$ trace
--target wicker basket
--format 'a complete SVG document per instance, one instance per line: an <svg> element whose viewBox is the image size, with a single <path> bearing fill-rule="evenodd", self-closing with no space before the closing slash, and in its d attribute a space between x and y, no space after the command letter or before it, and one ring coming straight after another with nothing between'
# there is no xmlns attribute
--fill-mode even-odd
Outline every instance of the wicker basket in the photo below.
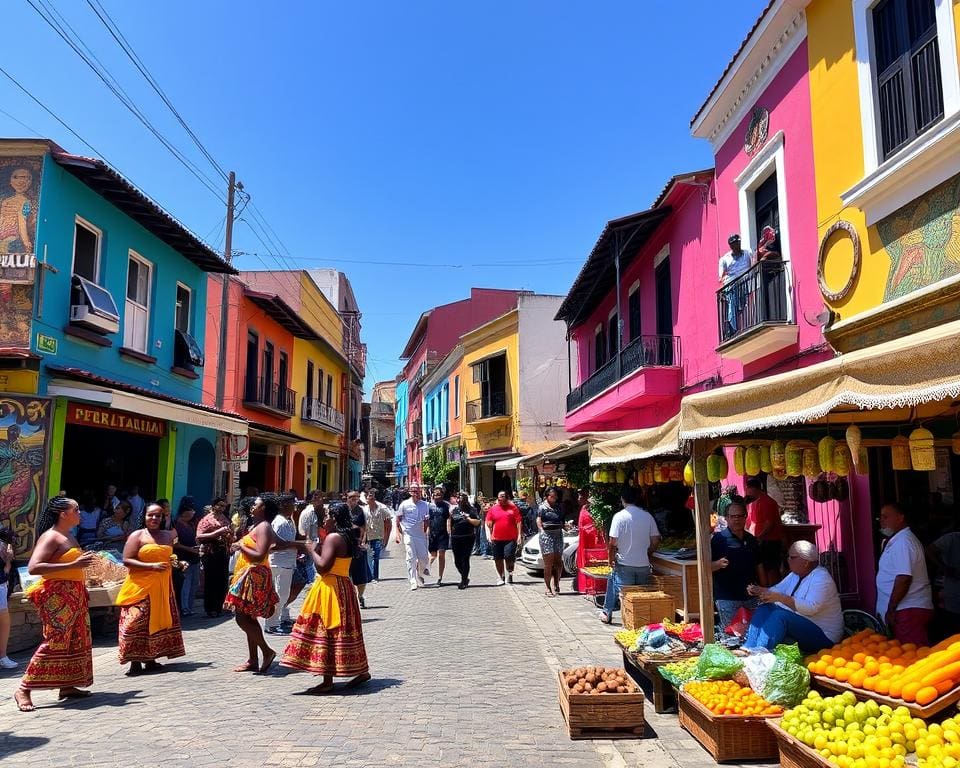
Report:
<svg viewBox="0 0 960 768"><path fill-rule="evenodd" d="M778 742L775 734L768 726L769 717L728 715L722 716L715 715L682 689L679 694L679 722L710 754L716 762L755 760L774 760L778 754Z"/></svg>
<svg viewBox="0 0 960 768"><path fill-rule="evenodd" d="M621 600L622 622L625 629L634 630L646 625L659 623L666 619L674 620L676 606L675 599L670 595L661 591L650 591L646 588L628 588L621 589Z"/></svg>
<svg viewBox="0 0 960 768"><path fill-rule="evenodd" d="M779 761L782 768L830 768L831 764L818 753L790 735L779 726L780 719L768 721L768 726L776 738L779 751Z"/></svg>
<svg viewBox="0 0 960 768"><path fill-rule="evenodd" d="M640 738L645 730L644 707L644 693L634 684L635 691L630 693L600 694L596 695L572 693L565 682L563 672L558 671L558 696L560 708L571 739L591 739Z"/></svg>

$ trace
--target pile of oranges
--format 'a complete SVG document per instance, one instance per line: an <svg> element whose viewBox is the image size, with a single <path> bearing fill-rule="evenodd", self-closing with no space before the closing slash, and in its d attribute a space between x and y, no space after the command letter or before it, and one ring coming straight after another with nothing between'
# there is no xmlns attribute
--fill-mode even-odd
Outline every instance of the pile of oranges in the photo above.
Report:
<svg viewBox="0 0 960 768"><path fill-rule="evenodd" d="M777 715L782 713L782 708L768 702L748 687L744 687L733 681L691 681L684 684L683 689L685 691L716 715L735 715L744 716Z"/></svg>
<svg viewBox="0 0 960 768"><path fill-rule="evenodd" d="M865 630L808 659L807 668L811 673L845 683L855 688L916 703L922 706L928 704L960 684L960 635L955 635L932 648L920 647L910 643L901 643L869 630Z"/></svg>

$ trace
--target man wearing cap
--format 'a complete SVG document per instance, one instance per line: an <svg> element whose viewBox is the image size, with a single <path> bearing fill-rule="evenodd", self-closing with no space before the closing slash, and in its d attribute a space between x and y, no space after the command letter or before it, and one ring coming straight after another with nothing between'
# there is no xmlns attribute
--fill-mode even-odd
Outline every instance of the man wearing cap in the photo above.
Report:
<svg viewBox="0 0 960 768"><path fill-rule="evenodd" d="M832 646L842 639L844 628L841 603L835 583L829 573L819 565L819 553L815 545L806 541L798 541L791 546L788 557L790 572L783 580L769 589L752 584L747 587L748 594L759 599L761 605L753 614L744 644L745 648L765 648L772 651L778 644L796 642L804 655L811 654Z"/></svg>
<svg viewBox="0 0 960 768"><path fill-rule="evenodd" d="M739 234L733 233L728 238L729 251L720 257L718 268L718 280L724 288L723 295L726 306L726 318L729 328L725 338L731 338L738 330L738 316L745 302L746 291L741 287L730 285L735 279L749 270L753 264L753 253L748 249L741 248L741 239Z"/></svg>

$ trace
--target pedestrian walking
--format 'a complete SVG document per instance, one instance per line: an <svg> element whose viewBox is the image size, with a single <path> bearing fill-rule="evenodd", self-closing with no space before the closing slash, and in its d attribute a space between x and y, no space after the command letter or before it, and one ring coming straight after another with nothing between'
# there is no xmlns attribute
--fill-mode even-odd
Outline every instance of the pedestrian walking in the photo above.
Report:
<svg viewBox="0 0 960 768"><path fill-rule="evenodd" d="M345 504L335 504L323 523L326 534L320 552L310 549L318 575L307 595L281 660L282 666L323 676L323 681L305 692L312 695L323 695L333 691L335 677L352 677L345 687L354 689L370 680L368 661L363 638L361 615L349 575L358 548L357 531L351 513Z"/></svg>
<svg viewBox="0 0 960 768"><path fill-rule="evenodd" d="M450 518L451 528L450 538L454 559L454 564L460 575L460 582L457 589L465 589L469 586L470 560L474 543L475 532L482 524L479 515L470 501L467 492L460 492L458 496L458 504L451 512Z"/></svg>
<svg viewBox="0 0 960 768"><path fill-rule="evenodd" d="M119 623L119 660L121 664L130 663L129 676L160 669L158 657L177 658L185 654L180 622L172 587L171 568L188 565L177 560L175 566L172 562L177 536L175 532L162 529L162 510L157 504L150 504L145 511L145 527L131 534L124 547L124 564L128 569L128 574L114 603L121 607Z"/></svg>
<svg viewBox="0 0 960 768"><path fill-rule="evenodd" d="M290 630L282 625L293 625L288 607L296 561L295 547L275 548L269 553L269 562L278 602L273 613L264 621L264 629L267 634L276 635L288 635ZM297 531L292 519L296 500L293 494L285 494L279 497L273 496L261 498L264 503L271 502L277 506L278 512L271 521L271 526L277 540L288 542L296 542Z"/></svg>
<svg viewBox="0 0 960 768"><path fill-rule="evenodd" d="M564 542L563 535L564 514L559 501L560 493L557 488L550 488L547 493L537 512L536 524L539 530L539 542L544 566L543 575L546 597L552 597L560 593L560 580L563 568L562 559Z"/></svg>
<svg viewBox="0 0 960 768"><path fill-rule="evenodd" d="M203 576L204 609L207 617L220 617L229 581L229 554L228 549L233 540L233 534L230 523L225 514L226 500L222 497L216 497L208 508L205 508L206 513L197 526L197 539L201 547L201 565Z"/></svg>
<svg viewBox="0 0 960 768"><path fill-rule="evenodd" d="M58 699L82 698L91 695L85 689L93 684L92 644L88 608L88 597L84 581L84 569L92 564L97 555L92 552L83 552L70 531L80 524L79 505L75 500L60 496L50 500L38 517L36 543L27 567L30 574L41 576L40 580L26 589L26 595L35 605L42 624L43 640L34 653L14 697L18 709L23 712L33 711L32 690L59 688Z"/></svg>
<svg viewBox="0 0 960 768"><path fill-rule="evenodd" d="M437 584L441 585L445 567L445 554L450 545L450 504L444 500L442 487L436 486L432 494L432 503L429 509L429 534L428 545L429 563L431 567L438 561L438 577Z"/></svg>
<svg viewBox="0 0 960 768"><path fill-rule="evenodd" d="M371 488L366 492L366 509L368 560L373 583L379 582L380 576L380 562L383 550L392 530L393 522L390 508L377 500L375 491Z"/></svg>
<svg viewBox="0 0 960 768"><path fill-rule="evenodd" d="M303 542L285 541L278 538L271 524L279 512L279 506L273 497L258 497L253 502L240 505L249 509L253 529L230 546L231 552L237 553L234 575L224 603L224 608L233 611L238 625L246 636L248 651L248 660L233 670L265 673L276 657L276 653L266 642L258 619L272 616L279 601L274 585L273 576L267 560L271 546L281 549L291 549L303 546ZM262 656L262 663L258 663L258 649Z"/></svg>
<svg viewBox="0 0 960 768"><path fill-rule="evenodd" d="M366 515L363 507L360 503L360 491L352 491L347 494L347 504L357 536L357 544L350 576L357 590L360 607L365 608L364 592L372 576L369 568L366 543L366 528L367 524Z"/></svg>
<svg viewBox="0 0 960 768"><path fill-rule="evenodd" d="M410 498L402 502L397 512L397 527L396 542L400 544L401 536L405 547L408 576L412 590L425 585L424 574L428 575L428 547L427 534L429 526L429 505L421 498L419 485L414 484L410 486Z"/></svg>
<svg viewBox="0 0 960 768"><path fill-rule="evenodd" d="M297 527L298 533L306 543L308 552L319 544L319 525L323 515L322 494L317 489L308 494L308 503L301 511L297 521ZM316 573L313 558L306 555L306 584L312 583Z"/></svg>
<svg viewBox="0 0 960 768"><path fill-rule="evenodd" d="M481 520L481 525L476 532L475 544L473 554L481 556L485 559L491 559L490 548L490 543L486 534L485 517L486 519L487 505L482 492L478 490L475 495L474 501L477 512Z"/></svg>
<svg viewBox="0 0 960 768"><path fill-rule="evenodd" d="M191 616L195 614L193 609L200 578L200 550L197 534L198 518L192 505L180 513L174 525L176 536L174 547L174 552L181 563L187 564L182 570L181 584L178 592L180 612L181 616Z"/></svg>
<svg viewBox="0 0 960 768"><path fill-rule="evenodd" d="M506 491L499 491L496 504L491 506L486 515L485 524L498 577L497 585L512 584L514 567L517 552L522 543L522 518L519 509L508 498Z"/></svg>
<svg viewBox="0 0 960 768"><path fill-rule="evenodd" d="M13 571L14 550L13 545L13 531L9 528L0 528L0 669L14 669L19 665L7 656L7 650L11 624L8 606L8 597Z"/></svg>

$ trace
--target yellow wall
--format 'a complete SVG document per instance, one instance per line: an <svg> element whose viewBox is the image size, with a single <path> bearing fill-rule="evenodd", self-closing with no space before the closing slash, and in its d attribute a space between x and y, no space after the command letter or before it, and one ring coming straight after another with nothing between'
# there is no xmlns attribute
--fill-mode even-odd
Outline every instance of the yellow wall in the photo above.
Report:
<svg viewBox="0 0 960 768"><path fill-rule="evenodd" d="M469 457L474 457L485 452L519 452L520 448L518 444L519 430L516 422L519 412L519 356L517 312L513 311L463 336L464 352L460 373L461 379L461 415L463 419L462 433ZM506 352L506 393L509 404L509 419L471 424L466 422L466 402L480 398L480 384L473 382L471 364L493 355L499 352Z"/></svg>

